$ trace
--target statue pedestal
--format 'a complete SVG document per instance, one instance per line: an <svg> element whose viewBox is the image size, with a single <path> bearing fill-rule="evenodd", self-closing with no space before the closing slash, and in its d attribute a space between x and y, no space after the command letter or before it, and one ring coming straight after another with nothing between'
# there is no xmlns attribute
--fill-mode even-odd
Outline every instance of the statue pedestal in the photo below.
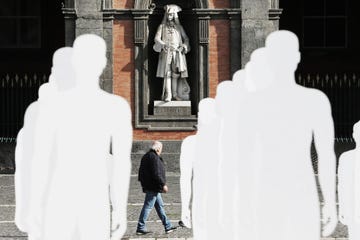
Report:
<svg viewBox="0 0 360 240"><path fill-rule="evenodd" d="M190 116L191 114L191 101L172 101L168 102L162 101L154 101L154 116Z"/></svg>

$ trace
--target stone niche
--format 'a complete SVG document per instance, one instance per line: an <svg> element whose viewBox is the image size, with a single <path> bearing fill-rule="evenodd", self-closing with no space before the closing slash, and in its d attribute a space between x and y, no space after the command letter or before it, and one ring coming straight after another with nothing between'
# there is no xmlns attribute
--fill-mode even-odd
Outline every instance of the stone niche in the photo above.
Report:
<svg viewBox="0 0 360 240"><path fill-rule="evenodd" d="M139 9L134 11L135 29L135 67L136 71L135 78L135 128L145 128L149 130L195 130L198 102L203 98L208 96L208 46L209 18L201 11L208 5L203 3L205 1L175 0L155 0L144 4L144 2L138 5ZM180 101L162 102L161 99L163 84L163 78L156 78L156 73L159 54L153 50L154 40L157 29L161 22L164 16L164 6L168 4L175 4L181 7L182 11L178 14L180 22L189 38L191 50L186 56L188 71L188 76L187 81L190 87L190 97L189 101Z"/></svg>

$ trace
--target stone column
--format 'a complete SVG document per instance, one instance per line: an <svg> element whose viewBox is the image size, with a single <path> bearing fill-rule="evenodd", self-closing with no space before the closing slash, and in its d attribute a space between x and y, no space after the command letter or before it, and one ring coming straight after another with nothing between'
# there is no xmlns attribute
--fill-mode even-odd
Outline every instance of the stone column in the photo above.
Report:
<svg viewBox="0 0 360 240"><path fill-rule="evenodd" d="M102 4L102 0L75 0L75 8L77 13L76 26L76 30L75 32L76 36L87 33L91 33L99 35L99 36L103 36L103 23Z"/></svg>
<svg viewBox="0 0 360 240"><path fill-rule="evenodd" d="M76 14L74 2L73 0L65 0L62 10L64 16L65 30L65 45L68 46L72 46L73 42L75 38L75 28Z"/></svg>
<svg viewBox="0 0 360 240"><path fill-rule="evenodd" d="M107 65L105 69L101 78L102 82L101 83L101 88L110 93L114 92L113 91L113 22L114 18L112 17L104 17L104 14L103 16L103 37L106 43L107 47L106 58L107 56ZM104 0L103 11L104 12L105 11L113 8L111 0Z"/></svg>
<svg viewBox="0 0 360 240"><path fill-rule="evenodd" d="M244 67L249 60L252 52L256 49L265 46L265 40L268 34L278 29L277 24L274 24L273 20L270 20L269 17L270 10L274 4L274 0L240 0L241 2L242 19L241 28L241 66Z"/></svg>
<svg viewBox="0 0 360 240"><path fill-rule="evenodd" d="M240 56L241 48L241 21L242 23L241 15L241 11L240 7L241 5L240 0L230 0L230 5L231 9L228 12L229 17L230 21L230 38L231 36L230 42L231 46L230 47L231 51L230 52L230 61L231 67L230 69L231 73L231 77L235 72L241 68L241 54Z"/></svg>
<svg viewBox="0 0 360 240"><path fill-rule="evenodd" d="M107 0L75 0L75 8L77 16L75 24L75 37L83 34L90 33L98 35L104 38L106 42L107 46L107 50L106 54L107 58L107 65L101 77L100 82L100 87L106 91L111 93L113 85L113 70L112 51L113 53L112 44L112 32L113 20L112 18L104 19L103 14L103 9L112 9L112 2Z"/></svg>

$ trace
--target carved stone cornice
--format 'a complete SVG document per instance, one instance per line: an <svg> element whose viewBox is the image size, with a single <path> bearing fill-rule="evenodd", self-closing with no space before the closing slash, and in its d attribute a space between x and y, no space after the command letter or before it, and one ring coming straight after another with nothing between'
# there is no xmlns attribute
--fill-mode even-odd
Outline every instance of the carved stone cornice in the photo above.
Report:
<svg viewBox="0 0 360 240"><path fill-rule="evenodd" d="M269 20L278 20L280 19L280 15L282 14L283 9L269 9Z"/></svg>
<svg viewBox="0 0 360 240"><path fill-rule="evenodd" d="M64 7L62 8L62 12L63 14L65 19L73 19L77 18L77 13L75 9L73 8L68 8Z"/></svg>
<svg viewBox="0 0 360 240"><path fill-rule="evenodd" d="M139 20L144 19L142 20L148 19L148 15L163 15L165 11L157 9L156 10L152 9L105 9L101 12L103 12L104 19L130 19ZM181 12L181 15L197 15L199 19L205 17L209 19L222 19L241 18L241 8L233 8L231 9L199 9L185 10Z"/></svg>
<svg viewBox="0 0 360 240"><path fill-rule="evenodd" d="M105 20L112 19L129 19L140 20L144 20L148 19L148 16L152 14L153 14L153 10L149 9L105 9L101 12L103 12L103 16Z"/></svg>

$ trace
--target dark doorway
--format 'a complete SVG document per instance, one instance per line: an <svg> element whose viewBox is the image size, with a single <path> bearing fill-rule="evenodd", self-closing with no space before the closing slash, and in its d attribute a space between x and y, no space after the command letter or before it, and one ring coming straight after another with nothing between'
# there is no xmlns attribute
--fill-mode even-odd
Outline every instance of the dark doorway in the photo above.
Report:
<svg viewBox="0 0 360 240"><path fill-rule="evenodd" d="M51 60L53 52L60 47L64 46L65 33L64 30L64 18L62 14L62 1L58 0L51 1L43 0L9 0L1 2L0 19L0 73L16 73L20 74L25 73L36 72L49 73L51 66Z"/></svg>
<svg viewBox="0 0 360 240"><path fill-rule="evenodd" d="M7 0L1 2L0 13L0 89L1 93L0 118L0 137L11 138L15 138L23 123L23 118L25 110L30 103L37 99L37 94L38 88L42 83L46 82L50 73L52 64L52 56L55 50L64 46L65 41L64 18L62 12L62 6L63 2L59 0L50 1L46 0Z"/></svg>
<svg viewBox="0 0 360 240"><path fill-rule="evenodd" d="M280 20L280 29L285 29L290 30L297 34L299 38L301 55L302 59L299 65L296 77L298 82L303 85L317 88L326 93L330 100L332 105L332 109L336 130L336 136L339 138L351 138L352 129L352 125L356 122L360 120L360 71L359 67L360 61L360 44L359 46L360 35L358 28L360 21L360 15L356 13L360 6L360 2L355 0L344 0L340 1L332 0L302 0L298 1L286 0L280 0L280 7L284 10Z"/></svg>

